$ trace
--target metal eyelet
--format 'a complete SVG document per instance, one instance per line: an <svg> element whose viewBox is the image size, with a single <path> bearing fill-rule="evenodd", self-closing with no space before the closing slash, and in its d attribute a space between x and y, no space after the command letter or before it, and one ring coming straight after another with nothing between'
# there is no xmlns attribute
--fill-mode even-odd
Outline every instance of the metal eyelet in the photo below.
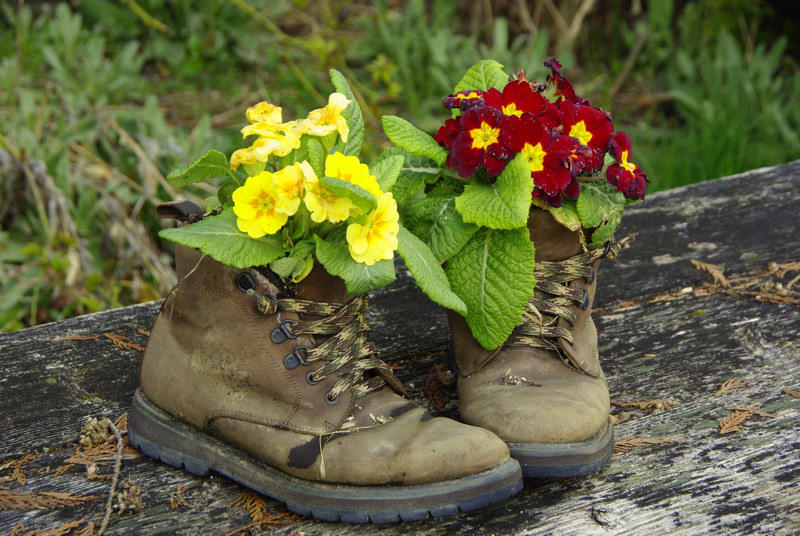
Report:
<svg viewBox="0 0 800 536"><path fill-rule="evenodd" d="M325 395L325 401L330 405L334 405L338 402L340 398L338 396L334 398L330 396L332 395L331 394L329 390Z"/></svg>
<svg viewBox="0 0 800 536"><path fill-rule="evenodd" d="M316 385L320 382L313 379L313 375L315 371L310 371L312 372L307 373L306 378L307 383L310 385Z"/></svg>
<svg viewBox="0 0 800 536"><path fill-rule="evenodd" d="M583 296L581 306L580 304L581 309L585 309L584 310L588 309L589 305L589 297L588 292L586 289L582 289L583 291Z"/></svg>
<svg viewBox="0 0 800 536"><path fill-rule="evenodd" d="M585 278L585 282L588 284L592 284L595 280L596 272L593 266L589 266L590 272L590 274Z"/></svg>
<svg viewBox="0 0 800 536"><path fill-rule="evenodd" d="M291 353L284 357L283 362L284 366L289 370L292 370L296 368L301 365L309 365L305 358L305 352L309 349L305 346L297 346Z"/></svg>
<svg viewBox="0 0 800 536"><path fill-rule="evenodd" d="M243 273L238 274L235 281L237 287L241 292L246 293L251 289L256 289L256 284L254 280L250 274L246 272L241 272Z"/></svg>
<svg viewBox="0 0 800 536"><path fill-rule="evenodd" d="M291 327L295 322L289 318L281 322L279 326L274 329L270 334L270 340L275 344L280 344L289 339L295 339L298 337L292 332Z"/></svg>

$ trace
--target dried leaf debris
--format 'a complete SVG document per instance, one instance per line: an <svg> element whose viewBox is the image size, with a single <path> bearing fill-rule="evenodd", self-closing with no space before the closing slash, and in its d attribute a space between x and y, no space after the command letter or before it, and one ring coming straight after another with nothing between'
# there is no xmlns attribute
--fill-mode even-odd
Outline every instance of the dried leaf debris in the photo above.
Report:
<svg viewBox="0 0 800 536"><path fill-rule="evenodd" d="M727 380L723 382L719 388L715 393L715 397L716 396L738 389L742 388L750 384L749 383L738 378L734 377Z"/></svg>
<svg viewBox="0 0 800 536"><path fill-rule="evenodd" d="M631 437L614 442L614 453L625 453L629 452L633 449L639 447L656 444L670 444L687 443L683 440L678 440L666 437L654 437L650 438L646 437Z"/></svg>
<svg viewBox="0 0 800 536"><path fill-rule="evenodd" d="M441 411L445 409L448 399L447 392L447 388L453 386L456 380L455 375L451 372L447 371L442 363L437 363L432 366L424 382L422 389L430 402L437 411Z"/></svg>
<svg viewBox="0 0 800 536"><path fill-rule="evenodd" d="M674 400L667 398L658 398L654 399L641 401L625 401L613 399L611 400L611 404L617 407L624 408L635 408L643 410L650 410L650 414L652 414L673 409L677 405Z"/></svg>
<svg viewBox="0 0 800 536"><path fill-rule="evenodd" d="M791 304L800 306L800 287L795 287L800 280L800 261L784 263L769 262L765 269L739 277L729 279L724 275L723 268L719 266L692 259L692 263L696 268L706 272L712 276L713 282L706 282L695 288L687 287L675 292L665 293L650 299L647 303L667 302L687 295L702 296L717 294L725 294L735 296L748 296L759 302L767 302L777 304ZM785 282L783 280L792 273L796 273L791 279Z"/></svg>
<svg viewBox="0 0 800 536"><path fill-rule="evenodd" d="M794 390L788 388L784 388L783 387L782 392L796 398L800 398L800 391Z"/></svg>
<svg viewBox="0 0 800 536"><path fill-rule="evenodd" d="M145 350L145 347L131 341L130 337L115 333L104 333L102 335L117 347L126 350L134 350L142 352ZM64 337L61 337L55 340L62 341L90 341L99 339L99 336L91 335L76 334ZM149 332L138 327L137 330L141 335L149 336Z"/></svg>
<svg viewBox="0 0 800 536"><path fill-rule="evenodd" d="M261 530L274 529L288 526L298 522L300 517L290 512L285 511L274 514L269 511L267 503L261 495L255 492L248 490L243 490L231 504L236 507L243 508L249 512L252 522L227 533L225 536L245 536Z"/></svg>
<svg viewBox="0 0 800 536"><path fill-rule="evenodd" d="M67 493L57 492L49 492L45 491L36 493L21 491L14 491L7 487L0 486L0 510L21 510L44 509L79 506L96 500L102 497L102 495L92 495L78 496Z"/></svg>
<svg viewBox="0 0 800 536"><path fill-rule="evenodd" d="M757 408L726 408L732 413L726 417L720 418L718 422L720 435L723 435L739 431L746 422L756 415L765 418L774 418L777 416L762 411Z"/></svg>

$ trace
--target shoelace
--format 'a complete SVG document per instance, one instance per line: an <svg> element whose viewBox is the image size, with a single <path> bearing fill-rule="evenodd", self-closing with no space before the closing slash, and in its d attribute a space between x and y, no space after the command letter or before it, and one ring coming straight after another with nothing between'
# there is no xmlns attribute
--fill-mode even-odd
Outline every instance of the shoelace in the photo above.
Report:
<svg viewBox="0 0 800 536"><path fill-rule="evenodd" d="M562 338L572 345L573 337L571 328L576 320L571 308L576 305L588 308L588 296L583 289L569 287L571 281L582 278L592 281L595 276L593 264L600 259L606 258L613 259L633 239L629 236L617 242L612 236L601 248L590 250L562 261L538 261L535 266L536 288L537 294L549 296L541 299L535 295L528 302L524 311L521 324L514 330L506 342L505 347L525 346L553 350L568 366L573 366L567 358L563 356L558 345L558 339ZM569 323L570 329L558 325L561 317Z"/></svg>
<svg viewBox="0 0 800 536"><path fill-rule="evenodd" d="M306 365L318 361L326 361L325 365L309 374L309 381L316 383L335 373L339 375L339 379L329 391L327 395L329 401L333 402L343 393L351 389L355 400L389 383L396 391L405 392L404 387L383 361L374 356L376 349L367 339L369 327L363 315L369 305L366 296L359 296L344 304L340 304L294 299L279 299L261 294L250 288L247 293L256 299L258 311L264 315L271 315L279 311L321 316L318 320L291 320L288 329L293 338L300 335L331 335L324 341L313 348L299 347L294 351L303 350L303 355L299 356L301 363ZM379 374L365 378L365 371L374 370Z"/></svg>

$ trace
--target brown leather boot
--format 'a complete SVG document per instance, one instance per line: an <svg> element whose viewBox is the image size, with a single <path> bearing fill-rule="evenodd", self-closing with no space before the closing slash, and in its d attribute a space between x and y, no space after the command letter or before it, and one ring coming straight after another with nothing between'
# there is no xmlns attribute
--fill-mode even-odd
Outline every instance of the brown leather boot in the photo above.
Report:
<svg viewBox="0 0 800 536"><path fill-rule="evenodd" d="M367 340L367 326L362 315L366 307L365 296L347 300L343 282L317 267L295 290L280 289L278 280L257 269L234 269L191 249L177 245L176 254L179 283L165 301L151 333L141 369L141 388L136 392L129 418L130 442L149 456L202 476L213 470L285 503L292 511L326 520L388 522L440 516L481 507L512 495L522 488L520 465L510 457L506 444L489 431L443 418L436 418L399 395L386 384L399 384Z"/></svg>
<svg viewBox="0 0 800 536"><path fill-rule="evenodd" d="M597 270L601 257L617 255L620 245L612 241L606 248L584 252L579 232L572 232L555 221L548 211L533 208L528 225L536 248L536 290L526 309L522 321L503 346L495 350L486 350L477 343L462 317L450 311L449 316L458 373L459 412L465 422L491 430L507 442L512 456L520 462L525 477L563 477L584 475L597 471L610 459L613 443L613 432L609 417L609 395L605 377L599 363L596 328L591 317L591 309L595 292Z"/></svg>

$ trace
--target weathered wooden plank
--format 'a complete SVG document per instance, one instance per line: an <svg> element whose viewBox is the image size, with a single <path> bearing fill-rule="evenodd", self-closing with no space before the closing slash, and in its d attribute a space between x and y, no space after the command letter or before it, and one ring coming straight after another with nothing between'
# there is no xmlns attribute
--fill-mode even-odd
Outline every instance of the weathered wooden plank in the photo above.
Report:
<svg viewBox="0 0 800 536"><path fill-rule="evenodd" d="M397 526L346 526L299 520L275 533L339 534L558 533L790 533L800 529L800 512L789 510L798 503L800 467L800 401L781 391L782 387L800 390L800 311L794 306L769 304L725 295L685 296L670 302L646 304L650 297L709 280L689 264L689 257L725 265L727 275L740 275L774 262L797 260L800 161L744 175L654 195L628 212L623 229L638 233L633 247L602 269L598 304L605 312L596 316L612 397L621 400L671 399L677 407L654 414L626 409L634 418L616 426L617 439L666 437L682 443L649 445L615 456L607 469L592 478L528 483L525 492L499 505L448 519ZM84 467L74 466L58 476L54 472L73 451L86 415L118 416L127 410L136 383L141 352L116 348L104 333L120 334L141 345L147 340L136 328L149 329L159 306L157 302L78 318L0 336L0 460L35 452L46 452L22 467L29 478L24 487L12 479L11 468L0 471L0 485L15 491L64 491L78 495L105 494L109 479L87 480ZM247 512L231 504L242 488L221 477L199 479L144 458L124 460L121 478L141 486L146 509L135 514L113 514L108 534L223 534L249 522ZM440 362L450 343L444 315L402 276L395 286L373 293L370 321L383 356L401 366L399 377L418 388L434 363ZM49 528L77 519L100 521L105 498L80 507L0 511L0 533L22 522L26 529ZM735 434L720 436L717 421L733 407L756 407L776 416L770 419L755 417ZM721 382L735 376L750 383L743 388L714 397ZM455 393L452 387L443 389L448 401L444 413L455 416ZM170 507L179 485L188 487L183 496L190 506ZM77 334L98 335L99 339L79 341L56 340ZM613 308L622 299L636 302L633 307ZM422 393L414 392L415 399L429 405ZM284 511L270 500L270 512ZM108 474L111 465L101 465L100 472Z"/></svg>

